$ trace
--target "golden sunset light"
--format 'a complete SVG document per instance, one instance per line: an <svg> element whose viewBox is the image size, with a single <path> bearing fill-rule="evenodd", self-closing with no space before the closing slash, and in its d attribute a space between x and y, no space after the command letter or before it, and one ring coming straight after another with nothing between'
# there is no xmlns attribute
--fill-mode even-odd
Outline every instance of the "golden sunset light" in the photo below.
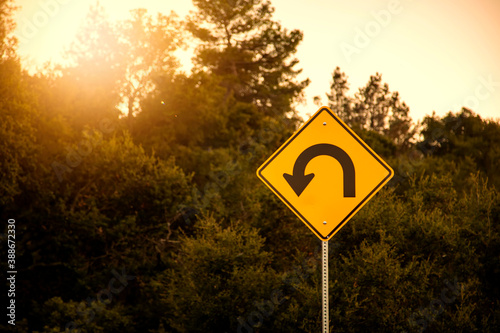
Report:
<svg viewBox="0 0 500 333"><path fill-rule="evenodd" d="M14 3L20 7L15 16L17 24L16 35L19 40L19 50L25 61L34 67L42 65L46 62L59 63L64 61L63 54L75 40L76 35L88 13L90 6L102 5L110 21L124 20L130 18L130 11L139 8L146 8L149 14L154 16L158 13L169 14L172 10L181 17L185 16L193 6L189 1L176 1L170 2L173 6L154 0L125 0L121 1L105 0L98 1L94 0L50 0L42 1L18 0ZM178 55L183 66L189 68L191 60L189 53L179 50Z"/></svg>
<svg viewBox="0 0 500 333"><path fill-rule="evenodd" d="M0 250L4 280L2 293L7 296L0 332L206 333L457 332L499 333L500 325L500 0L0 0L0 222Z"/></svg>
<svg viewBox="0 0 500 333"><path fill-rule="evenodd" d="M299 66L304 69L300 77L312 79L306 91L306 104L297 106L302 114L314 113L313 96L319 96L324 99L329 86L333 69L337 66L344 70L350 79L352 94L365 83L368 76L380 72L393 90L399 91L410 106L412 117L420 118L435 111L439 114L458 110L463 106L469 107L485 117L500 117L495 107L500 104L500 67L496 64L500 56L500 41L497 33L500 29L500 3L494 0L470 1L413 1L409 0L391 1L380 0L376 1L293 1L275 0L275 16L285 27L304 31L304 40L298 48ZM48 60L57 63L62 61L61 53L73 40L90 6L97 4L96 0L61 0L45 1L17 0L16 4L22 8L16 14L17 25L16 35L20 41L19 51L25 61L32 66L39 66ZM129 11L136 8L146 8L150 14L174 12L182 18L194 8L191 1L126 0L122 1L100 0L101 4L111 20L122 20L129 17ZM180 50L176 53L185 70L190 70L192 52ZM484 90L478 98L475 93Z"/></svg>

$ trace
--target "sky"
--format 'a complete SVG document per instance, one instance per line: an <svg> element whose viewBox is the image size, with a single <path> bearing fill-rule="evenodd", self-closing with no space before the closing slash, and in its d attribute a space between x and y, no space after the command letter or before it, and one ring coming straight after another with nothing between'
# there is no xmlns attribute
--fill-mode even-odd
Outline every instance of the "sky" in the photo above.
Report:
<svg viewBox="0 0 500 333"><path fill-rule="evenodd" d="M391 91L399 91L402 100L409 104L411 116L416 122L434 111L441 116L449 111L458 112L464 105L485 118L500 118L500 0L352 0L348 1L332 0L270 0L275 9L274 19L290 30L297 29L303 32L304 38L298 49L296 56L300 61L297 67L302 69L299 79L309 78L311 82L305 91L306 103L297 105L300 114L306 117L319 109L313 102L314 96L320 96L325 105L333 70L338 66L348 77L351 95L368 82L370 75L380 72ZM61 53L73 39L90 5L95 4L96 0L14 0L20 8L15 15L17 26L15 33L19 40L19 53L27 67L34 68L48 61L55 63L61 61ZM100 0L111 19L123 19L128 17L129 10L136 8L146 8L150 14L175 12L182 18L194 8L190 0ZM180 54L184 67L189 70L189 54Z"/></svg>

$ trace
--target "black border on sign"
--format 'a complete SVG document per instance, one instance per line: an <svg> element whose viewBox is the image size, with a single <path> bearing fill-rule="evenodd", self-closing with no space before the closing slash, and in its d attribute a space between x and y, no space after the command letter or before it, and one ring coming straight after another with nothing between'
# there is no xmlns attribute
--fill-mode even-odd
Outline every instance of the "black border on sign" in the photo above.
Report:
<svg viewBox="0 0 500 333"><path fill-rule="evenodd" d="M302 126L279 150L274 153L271 158L258 169L258 175L292 210L298 216L318 235L320 239L327 240L342 227L367 200L371 195L375 192L389 179L393 177L393 170L387 167L386 163L381 160L353 131L353 130L348 127L333 113L327 107L322 107L319 111ZM367 151L387 170L389 174L344 218L325 238L323 236L277 189L263 176L262 171L305 129L314 119L320 115L324 110L340 125Z"/></svg>

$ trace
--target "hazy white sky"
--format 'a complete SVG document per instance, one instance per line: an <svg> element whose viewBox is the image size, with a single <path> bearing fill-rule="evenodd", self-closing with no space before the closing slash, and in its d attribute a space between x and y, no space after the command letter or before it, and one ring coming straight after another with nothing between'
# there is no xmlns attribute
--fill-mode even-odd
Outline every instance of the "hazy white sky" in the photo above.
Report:
<svg viewBox="0 0 500 333"><path fill-rule="evenodd" d="M329 89L332 72L337 65L348 75L352 93L367 82L370 75L380 72L392 91L397 91L410 107L414 121L435 110L440 116L450 110L457 111L463 106L468 106L484 117L500 118L500 0L352 0L348 1L332 0L270 0L275 8L275 17L285 28L303 30L304 39L298 50L299 67L303 69L302 78L310 77L311 83L306 90L307 104L298 106L302 114L313 114L317 108L312 102L312 97L320 95L326 103L325 94ZM16 0L16 4L22 7L15 16L18 23L16 34L20 39L19 52L28 64L36 65L51 59L57 61L58 55L74 36L90 5L97 0ZM182 18L193 8L190 0L100 0L112 19L126 18L130 9L142 7L148 9L150 13L175 11Z"/></svg>

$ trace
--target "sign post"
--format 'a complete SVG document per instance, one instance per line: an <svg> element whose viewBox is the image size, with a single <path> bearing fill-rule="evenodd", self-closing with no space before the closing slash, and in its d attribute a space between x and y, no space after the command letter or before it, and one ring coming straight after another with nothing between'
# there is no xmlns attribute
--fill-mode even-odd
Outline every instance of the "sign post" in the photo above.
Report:
<svg viewBox="0 0 500 333"><path fill-rule="evenodd" d="M274 153L257 169L257 175L306 225L322 241L323 247L322 259L323 265L322 283L323 311L323 332L328 332L329 325L328 312L328 240L336 234L392 177L394 172L366 143L335 114L328 107L322 107L305 123Z"/></svg>
<svg viewBox="0 0 500 333"><path fill-rule="evenodd" d="M328 275L328 241L322 241L322 328L323 326L322 333L329 333L329 305L328 280L329 282Z"/></svg>

